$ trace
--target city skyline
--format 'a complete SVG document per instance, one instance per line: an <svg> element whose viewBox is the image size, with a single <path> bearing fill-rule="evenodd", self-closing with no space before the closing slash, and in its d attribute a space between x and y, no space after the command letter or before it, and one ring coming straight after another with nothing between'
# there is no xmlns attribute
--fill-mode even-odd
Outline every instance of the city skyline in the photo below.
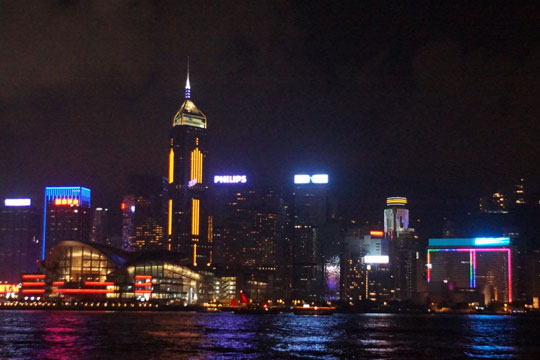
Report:
<svg viewBox="0 0 540 360"><path fill-rule="evenodd" d="M113 207L125 192L129 173L167 174L166 131L182 97L187 56L191 56L193 97L213 120L209 129L209 166L214 174L250 173L277 185L295 173L321 170L330 174L337 192L352 215L383 201L386 196L406 196L427 206L445 202L461 205L465 199L474 203L482 194L499 191L525 177L527 192L538 192L538 152L534 135L537 125L535 54L539 51L529 30L534 23L529 7L512 5L487 8L462 5L435 7L392 5L381 11L377 6L346 4L328 11L324 5L314 4L312 8L275 2L245 6L206 4L204 16L189 17L200 8L197 3L152 5L144 2L130 8L122 2L108 8L81 3L6 5L5 32L9 40L0 45L7 56L0 99L4 111L0 166L7 175L0 178L0 195L40 197L44 186L80 184L93 189L97 204ZM42 31L56 42L38 38L37 32Z"/></svg>

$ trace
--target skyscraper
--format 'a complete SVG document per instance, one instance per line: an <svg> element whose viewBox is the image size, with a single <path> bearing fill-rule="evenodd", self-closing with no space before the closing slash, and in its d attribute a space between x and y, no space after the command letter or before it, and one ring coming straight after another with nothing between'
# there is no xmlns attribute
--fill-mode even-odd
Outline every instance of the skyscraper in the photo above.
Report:
<svg viewBox="0 0 540 360"><path fill-rule="evenodd" d="M418 290L418 286L422 273L422 266L423 262L420 251L423 247L418 236L415 232L413 228L409 228L409 210L404 207L407 203L407 198L403 197L388 197L386 202L388 207L384 211L385 246L383 246L383 254L387 251L390 259L390 264L393 287L394 298L398 300L405 300L417 297Z"/></svg>
<svg viewBox="0 0 540 360"><path fill-rule="evenodd" d="M208 224L210 220L207 213L206 194L206 183L203 168L206 152L207 116L191 101L191 93L188 69L185 91L185 100L175 115L170 133L169 166L169 191L167 229L167 250L179 252L183 256L189 256L194 266L211 264L210 245L208 235Z"/></svg>
<svg viewBox="0 0 540 360"><path fill-rule="evenodd" d="M166 205L168 201L167 189L168 185L166 178L138 174L140 175L130 175L129 180L131 194L124 196L121 206L122 212L122 246L124 250L129 251L156 250L161 250L166 249L164 233L164 217Z"/></svg>
<svg viewBox="0 0 540 360"><path fill-rule="evenodd" d="M90 189L78 186L74 187L45 187L44 208L43 235L42 250L42 259L44 259L46 252L57 243L65 240L88 241L90 236L90 207L91 193Z"/></svg>
<svg viewBox="0 0 540 360"><path fill-rule="evenodd" d="M36 269L36 262L39 260L41 252L39 241L39 231L40 219L38 210L31 203L31 199L5 199L4 204L0 205L0 282L7 281L11 283L18 283L21 273L28 272L34 272Z"/></svg>
<svg viewBox="0 0 540 360"><path fill-rule="evenodd" d="M322 227L327 224L328 214L328 174L307 175L301 174L294 176L295 189L293 194L294 214L293 247L293 253L292 296L294 300L313 301L322 300L324 289L324 271L320 240Z"/></svg>
<svg viewBox="0 0 540 360"><path fill-rule="evenodd" d="M108 224L108 208L96 207L93 212L91 231L90 237L90 241L94 243L105 244L110 244L110 237L107 230Z"/></svg>

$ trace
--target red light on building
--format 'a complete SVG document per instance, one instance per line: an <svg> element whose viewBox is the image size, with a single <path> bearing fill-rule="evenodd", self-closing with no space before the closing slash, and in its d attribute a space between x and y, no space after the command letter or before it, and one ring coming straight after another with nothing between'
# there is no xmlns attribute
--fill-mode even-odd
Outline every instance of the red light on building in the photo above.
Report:
<svg viewBox="0 0 540 360"><path fill-rule="evenodd" d="M84 282L85 286L114 286L114 282L101 282L89 281Z"/></svg>
<svg viewBox="0 0 540 360"><path fill-rule="evenodd" d="M125 210L126 206L126 204L125 203L121 203L121 210Z"/></svg>
<svg viewBox="0 0 540 360"><path fill-rule="evenodd" d="M134 293L137 294L150 294L153 292L150 290L134 290Z"/></svg>
<svg viewBox="0 0 540 360"><path fill-rule="evenodd" d="M52 292L55 293L79 293L100 294L113 293L114 291L115 290L103 289L53 289Z"/></svg>
<svg viewBox="0 0 540 360"><path fill-rule="evenodd" d="M44 293L45 291L45 289L22 289L22 293Z"/></svg>
<svg viewBox="0 0 540 360"><path fill-rule="evenodd" d="M144 279L152 279L152 276L150 275L135 275L135 279L139 280Z"/></svg>
<svg viewBox="0 0 540 360"><path fill-rule="evenodd" d="M56 286L62 286L66 283L63 281L55 281L51 283L53 284L51 285Z"/></svg>
<svg viewBox="0 0 540 360"><path fill-rule="evenodd" d="M370 232L370 236L378 237L382 237L384 236L384 232L383 231L371 230Z"/></svg>
<svg viewBox="0 0 540 360"><path fill-rule="evenodd" d="M37 286L45 286L45 282L22 282L22 286L25 287L30 286L28 287Z"/></svg>
<svg viewBox="0 0 540 360"><path fill-rule="evenodd" d="M140 287L151 287L152 285L152 283L151 282L148 282L144 283L136 283L135 286Z"/></svg>
<svg viewBox="0 0 540 360"><path fill-rule="evenodd" d="M23 274L22 277L22 279L43 279L47 276L43 274Z"/></svg>

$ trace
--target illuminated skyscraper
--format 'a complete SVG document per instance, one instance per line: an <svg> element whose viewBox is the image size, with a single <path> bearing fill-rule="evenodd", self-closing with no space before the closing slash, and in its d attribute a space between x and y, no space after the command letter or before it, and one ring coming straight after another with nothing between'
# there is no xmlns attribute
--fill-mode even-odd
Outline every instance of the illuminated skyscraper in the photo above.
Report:
<svg viewBox="0 0 540 360"><path fill-rule="evenodd" d="M409 210L404 207L407 203L407 198L403 197L388 197L386 203L387 201L387 209L384 210L384 229L386 236L389 240L399 237L400 233L408 229L409 225Z"/></svg>
<svg viewBox="0 0 540 360"><path fill-rule="evenodd" d="M492 302L512 303L512 251L509 237L458 238L429 239L429 246L427 252L427 280L431 297L458 302L478 302L488 304Z"/></svg>
<svg viewBox="0 0 540 360"><path fill-rule="evenodd" d="M292 261L293 272L292 277L292 295L294 300L313 301L322 300L324 292L324 261L321 249L321 230L328 222L328 174L307 175L301 174L294 176L295 187L293 195L294 217L293 244L292 248L293 252Z"/></svg>
<svg viewBox="0 0 540 360"><path fill-rule="evenodd" d="M407 198L403 197L388 197L386 202L388 207L384 211L384 227L385 237L382 252L389 255L391 272L393 287L392 291L395 299L402 300L413 299L418 296L418 285L421 278L423 261L420 251L423 247L419 238L413 228L409 228L409 210L404 207L407 205Z"/></svg>
<svg viewBox="0 0 540 360"><path fill-rule="evenodd" d="M42 259L44 259L46 252L57 243L64 240L89 241L90 235L90 209L91 191L87 188L77 186L77 187L45 187L44 208L43 235L42 252Z"/></svg>
<svg viewBox="0 0 540 360"><path fill-rule="evenodd" d="M7 281L11 283L18 283L20 278L21 273L36 271L36 262L40 259L41 249L39 241L40 236L39 232L40 220L38 209L32 206L31 199L5 199L3 204L0 204L0 282Z"/></svg>
<svg viewBox="0 0 540 360"><path fill-rule="evenodd" d="M168 219L166 229L168 250L178 252L183 256L190 256L193 265L206 265L212 263L211 244L208 235L208 224L210 220L207 213L205 172L203 172L206 154L207 116L192 102L188 68L185 92L185 100L173 118L172 128L170 132L169 165L169 198L167 206Z"/></svg>

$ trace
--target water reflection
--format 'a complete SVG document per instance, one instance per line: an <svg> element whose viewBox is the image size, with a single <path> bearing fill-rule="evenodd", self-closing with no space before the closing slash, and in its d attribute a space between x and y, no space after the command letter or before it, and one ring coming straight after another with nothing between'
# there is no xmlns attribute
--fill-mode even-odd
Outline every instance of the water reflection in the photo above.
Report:
<svg viewBox="0 0 540 360"><path fill-rule="evenodd" d="M2 311L0 315L0 358L19 359L37 358L50 359L197 359L279 359L412 358L502 358L513 357L534 359L540 350L540 319L503 316L382 315L369 314L321 316L298 316L291 314L257 316L253 315L177 313L51 312L41 311Z"/></svg>

